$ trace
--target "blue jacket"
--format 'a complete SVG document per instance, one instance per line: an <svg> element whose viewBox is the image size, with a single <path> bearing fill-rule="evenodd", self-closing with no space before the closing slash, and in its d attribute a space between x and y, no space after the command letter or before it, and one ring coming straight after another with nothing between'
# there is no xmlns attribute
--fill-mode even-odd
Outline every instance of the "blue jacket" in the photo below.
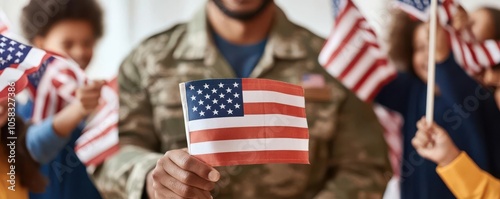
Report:
<svg viewBox="0 0 500 199"><path fill-rule="evenodd" d="M452 139L460 149L466 151L480 167L500 178L500 147L493 143L500 141L500 112L495 105L493 95L483 88L460 68L451 55L445 62L436 65L436 83L440 94L435 97L434 121L448 131ZM417 132L416 123L426 113L426 84L414 75L407 73L400 73L396 79L387 86L382 89L376 99L377 102L402 114L405 121L402 131L403 135L403 160L401 178L401 192L403 199L440 199L455 198L437 174L436 169L437 165L420 157L410 142Z"/></svg>

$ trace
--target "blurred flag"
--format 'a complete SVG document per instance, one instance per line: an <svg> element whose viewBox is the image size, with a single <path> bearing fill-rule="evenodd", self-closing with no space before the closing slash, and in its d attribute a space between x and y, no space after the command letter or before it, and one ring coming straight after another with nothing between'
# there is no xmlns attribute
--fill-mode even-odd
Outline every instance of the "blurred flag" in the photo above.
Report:
<svg viewBox="0 0 500 199"><path fill-rule="evenodd" d="M472 75L480 73L484 71L484 69L490 68L500 63L500 41L489 40L481 43L474 40L470 32L467 28L463 30L457 30L452 27L452 20L458 10L459 2L452 0L439 0L438 15L441 23L450 35L451 45L455 60L466 72ZM430 0L396 0L396 6L406 12L422 21L428 21L430 15L429 14Z"/></svg>
<svg viewBox="0 0 500 199"><path fill-rule="evenodd" d="M189 153L194 156L213 166L223 166L247 164L286 163L309 164L308 153L309 135L305 112L304 90L299 86L271 80L259 79L214 79L194 81L180 84L180 90L184 113Z"/></svg>
<svg viewBox="0 0 500 199"><path fill-rule="evenodd" d="M388 64L385 54L381 49L378 43L376 35L366 20L353 3L349 0L334 0L334 5L341 6L333 10L338 10L332 31L319 56L319 62L325 67L327 71L355 93L361 99L365 101L371 101L383 86L395 77L396 73L396 69Z"/></svg>
<svg viewBox="0 0 500 199"><path fill-rule="evenodd" d="M34 102L32 122L37 123L57 113L74 100L77 89L88 82L86 75L75 63L42 50L30 46L0 35L0 98L6 97L11 91L13 81L15 85L14 87L17 94L28 86L30 89ZM112 154L118 149L118 134L117 130L118 114L118 93L115 79L105 86L104 86L101 92L101 104L95 115L86 126L84 133L77 141L75 151L83 163L88 166L99 164Z"/></svg>
<svg viewBox="0 0 500 199"><path fill-rule="evenodd" d="M412 16L423 21L428 21L430 16L430 10L431 0L398 0L394 2L394 6L406 12ZM444 25L449 23L452 19L458 8L456 1L450 0L438 0L438 16L440 23Z"/></svg>
<svg viewBox="0 0 500 199"><path fill-rule="evenodd" d="M97 109L96 113L88 123L79 139L76 141L75 152L81 161L88 167L99 165L108 157L114 154L119 149L118 140L118 112L119 106L117 77L115 77L102 88L101 95L102 101Z"/></svg>
<svg viewBox="0 0 500 199"><path fill-rule="evenodd" d="M5 36L0 34L0 98L6 97L9 92L8 89L13 87L12 84L15 84L15 93L21 92L28 84L28 74L36 72L41 68L46 68L53 58L53 55L43 50L20 43Z"/></svg>

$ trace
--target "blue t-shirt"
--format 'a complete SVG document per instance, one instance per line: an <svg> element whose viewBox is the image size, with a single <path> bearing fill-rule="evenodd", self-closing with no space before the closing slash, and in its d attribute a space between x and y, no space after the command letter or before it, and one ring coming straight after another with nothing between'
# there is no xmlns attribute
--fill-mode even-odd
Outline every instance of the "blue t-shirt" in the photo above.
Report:
<svg viewBox="0 0 500 199"><path fill-rule="evenodd" d="M264 53L265 47L267 43L267 38L255 44L243 45L239 45L233 44L225 40L214 32L213 34L214 38L215 44L223 56L227 61L234 71L238 78L244 78L249 77L251 73Z"/></svg>

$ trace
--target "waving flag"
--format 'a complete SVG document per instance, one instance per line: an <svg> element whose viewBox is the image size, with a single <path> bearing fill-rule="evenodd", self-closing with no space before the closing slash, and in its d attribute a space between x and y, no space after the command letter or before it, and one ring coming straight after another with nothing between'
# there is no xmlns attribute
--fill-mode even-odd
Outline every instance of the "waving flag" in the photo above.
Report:
<svg viewBox="0 0 500 199"><path fill-rule="evenodd" d="M261 79L213 79L188 82L180 84L181 97L183 106L188 143L189 153L194 156L213 166L222 166L248 164L281 163L288 163L309 164L308 151L309 135L305 112L304 92L301 87L277 81Z"/></svg>
<svg viewBox="0 0 500 199"><path fill-rule="evenodd" d="M455 57L454 57L458 64L468 73L472 75L480 73L485 69L490 68L500 63L500 41L488 40L482 43L476 42L468 29L460 30L456 30L450 25L454 16L458 9L459 3L453 0L441 0L438 9L438 14L441 23L450 35L451 44L451 48ZM428 21L429 17L429 12L430 0L398 0L395 5L406 12L422 21Z"/></svg>
<svg viewBox="0 0 500 199"><path fill-rule="evenodd" d="M7 96L8 90L10 84L15 84L15 93L18 93L24 89L28 84L28 79L27 75L37 71L41 68L45 68L50 63L50 59L53 58L52 54L48 53L47 52L18 42L2 35L0 35L0 98L3 98Z"/></svg>
<svg viewBox="0 0 500 199"><path fill-rule="evenodd" d="M75 63L47 52L18 42L0 34L0 98L6 97L14 81L16 94L28 86L32 92L32 96L34 100L34 106L32 118L32 122L36 123L56 114L63 109L66 105L74 100L77 88L86 84L88 80L85 74ZM77 140L75 151L78 156L85 165L90 166L98 165L118 149L118 135L117 131L118 111L118 93L115 79L103 88L101 92L101 104L96 113L84 130L84 134Z"/></svg>
<svg viewBox="0 0 500 199"><path fill-rule="evenodd" d="M117 77L115 78L102 88L101 97L102 95L102 101L95 114L86 126L81 137L76 141L75 152L81 161L88 167L98 165L104 161L108 157L114 154L119 149L118 140L118 112L119 106Z"/></svg>
<svg viewBox="0 0 500 199"><path fill-rule="evenodd" d="M381 49L378 43L376 35L366 20L353 3L349 0L336 0L333 4L341 7L334 9L339 11L337 15L332 32L324 46L319 56L319 62L326 68L329 73L335 77L355 93L361 99L365 101L371 101L379 90L383 86L395 77L396 73L396 69L388 64L385 54Z"/></svg>

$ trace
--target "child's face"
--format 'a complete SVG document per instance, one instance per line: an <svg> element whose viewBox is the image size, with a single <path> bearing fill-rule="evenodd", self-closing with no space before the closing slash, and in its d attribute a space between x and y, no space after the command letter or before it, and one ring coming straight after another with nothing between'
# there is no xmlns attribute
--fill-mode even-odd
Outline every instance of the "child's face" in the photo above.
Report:
<svg viewBox="0 0 500 199"><path fill-rule="evenodd" d="M469 17L472 32L476 39L481 42L495 37L495 25L493 17L486 9L479 9L470 14L470 19Z"/></svg>
<svg viewBox="0 0 500 199"><path fill-rule="evenodd" d="M89 64L91 60L96 41L92 27L90 23L82 20L64 20L54 24L45 37L36 37L34 40L34 44L38 47L50 51L64 55L67 55L78 63L82 69L85 69Z"/></svg>
<svg viewBox="0 0 500 199"><path fill-rule="evenodd" d="M422 24L418 26L415 30L414 34L413 41L414 52L412 60L413 65L413 69L418 77L423 81L426 82L427 80L427 76L428 48L428 32L427 34L428 29L426 25L423 23Z"/></svg>

